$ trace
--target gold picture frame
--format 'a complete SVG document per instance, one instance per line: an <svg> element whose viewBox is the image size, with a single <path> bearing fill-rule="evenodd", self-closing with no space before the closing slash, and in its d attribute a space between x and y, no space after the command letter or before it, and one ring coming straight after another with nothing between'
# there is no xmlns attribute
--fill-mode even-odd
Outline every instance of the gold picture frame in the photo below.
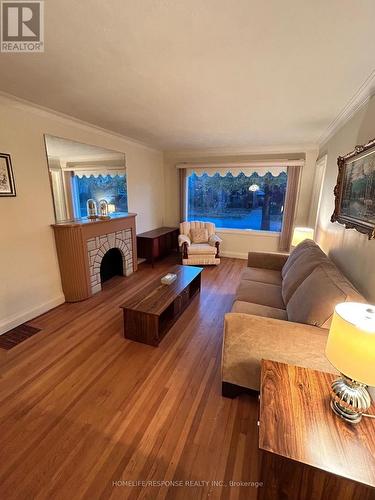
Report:
<svg viewBox="0 0 375 500"><path fill-rule="evenodd" d="M353 151L344 156L339 156L337 160L338 168L338 172L337 183L334 190L335 200L335 208L331 218L331 222L337 222L344 225L348 229L355 229L359 232L368 236L368 239L375 239L375 138L365 145L361 146L356 146Z"/></svg>

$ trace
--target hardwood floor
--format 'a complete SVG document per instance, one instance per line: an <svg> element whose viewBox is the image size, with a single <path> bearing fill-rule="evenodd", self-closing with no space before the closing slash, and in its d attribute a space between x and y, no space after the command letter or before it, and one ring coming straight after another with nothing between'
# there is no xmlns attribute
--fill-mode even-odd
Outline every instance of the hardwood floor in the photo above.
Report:
<svg viewBox="0 0 375 500"><path fill-rule="evenodd" d="M235 289L245 261L223 258L220 266L206 268L202 275L202 290L157 348L124 339L122 335L122 312L119 305L176 261L169 258L152 267L142 263L138 272L127 278L118 277L105 284L103 291L87 301L63 305L29 323L43 331L0 356L0 497L4 499L151 498L255 498L256 488L217 486L210 481L257 481L257 432L258 402L256 397L244 395L232 400L221 397L220 367L223 315L230 309ZM196 486L138 485L125 486L121 481L209 481Z"/></svg>

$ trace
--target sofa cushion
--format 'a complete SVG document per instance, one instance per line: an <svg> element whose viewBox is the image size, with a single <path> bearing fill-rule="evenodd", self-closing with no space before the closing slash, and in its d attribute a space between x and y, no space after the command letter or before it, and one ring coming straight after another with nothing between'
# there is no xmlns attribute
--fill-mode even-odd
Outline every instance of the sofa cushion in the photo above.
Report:
<svg viewBox="0 0 375 500"><path fill-rule="evenodd" d="M259 391L260 381L260 367L261 359L268 359L328 372L336 372L325 356L325 348L329 331L315 327L246 314L234 313L225 314L222 365L222 381Z"/></svg>
<svg viewBox="0 0 375 500"><path fill-rule="evenodd" d="M265 317L273 318L283 320L287 320L287 315L286 310L252 303L243 301L236 300L233 305L231 312L250 314Z"/></svg>
<svg viewBox="0 0 375 500"><path fill-rule="evenodd" d="M287 304L293 294L299 286L316 267L320 264L330 262L328 258L319 247L308 247L302 252L297 257L289 268L282 281L282 294L284 303Z"/></svg>
<svg viewBox="0 0 375 500"><path fill-rule="evenodd" d="M210 245L206 243L205 245L204 243L198 244L194 243L188 247L188 254L198 255L211 254L216 255L217 251L216 247Z"/></svg>
<svg viewBox="0 0 375 500"><path fill-rule="evenodd" d="M294 262L306 249L311 248L319 248L317 244L312 240L307 239L303 241L292 250L289 257L283 267L281 272L282 276L282 278L284 278L289 269L293 264Z"/></svg>
<svg viewBox="0 0 375 500"><path fill-rule="evenodd" d="M286 309L282 299L281 290L281 286L273 284L257 282L243 279L245 280L241 280L236 292L235 300L238 300L263 305L280 309Z"/></svg>
<svg viewBox="0 0 375 500"><path fill-rule="evenodd" d="M208 230L205 228L193 228L195 229L191 229L190 234L191 232L191 239L193 243L208 243L208 237L209 239Z"/></svg>
<svg viewBox="0 0 375 500"><path fill-rule="evenodd" d="M243 270L241 275L241 279L243 279L252 281L256 281L264 283L268 283L278 285L280 286L282 282L281 275L280 271L273 270L269 269L256 268L252 267L248 267Z"/></svg>
<svg viewBox="0 0 375 500"><path fill-rule="evenodd" d="M290 321L308 324L325 328L329 328L334 310L335 306L339 303L347 301L363 302L365 300L333 264L328 262L320 265L314 269L311 273L296 290L290 299L287 305L287 310L288 320Z"/></svg>

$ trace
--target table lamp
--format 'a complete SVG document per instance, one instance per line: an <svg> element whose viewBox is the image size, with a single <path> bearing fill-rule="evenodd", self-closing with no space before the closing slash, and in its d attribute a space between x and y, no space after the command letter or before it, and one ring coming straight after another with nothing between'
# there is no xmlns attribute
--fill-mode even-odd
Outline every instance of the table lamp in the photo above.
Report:
<svg viewBox="0 0 375 500"><path fill-rule="evenodd" d="M375 386L375 306L361 303L346 302L337 305L334 312L326 347L326 356L333 366L342 374L342 378L334 381L331 387L331 408L338 416L350 423L358 423L361 419L363 413L371 406L371 398L366 385Z"/></svg>
<svg viewBox="0 0 375 500"><path fill-rule="evenodd" d="M293 233L292 242L290 246L295 247L300 243L306 239L313 239L314 237L314 229L306 227L295 227Z"/></svg>

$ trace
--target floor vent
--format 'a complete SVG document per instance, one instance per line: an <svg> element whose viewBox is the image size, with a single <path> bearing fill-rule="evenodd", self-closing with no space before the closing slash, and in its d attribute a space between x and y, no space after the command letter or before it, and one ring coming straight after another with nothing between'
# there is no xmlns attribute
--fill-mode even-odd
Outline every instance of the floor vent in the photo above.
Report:
<svg viewBox="0 0 375 500"><path fill-rule="evenodd" d="M9 350L31 337L40 331L40 329L30 326L26 324L23 324L7 332L0 336L0 348L2 349Z"/></svg>

